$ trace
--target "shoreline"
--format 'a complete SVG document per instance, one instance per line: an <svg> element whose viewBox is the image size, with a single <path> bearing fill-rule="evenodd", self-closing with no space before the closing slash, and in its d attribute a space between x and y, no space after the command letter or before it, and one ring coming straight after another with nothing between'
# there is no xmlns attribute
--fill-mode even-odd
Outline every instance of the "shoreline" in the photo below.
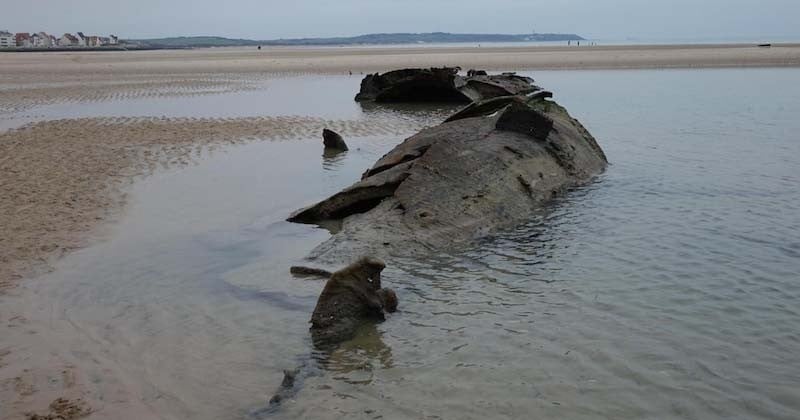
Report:
<svg viewBox="0 0 800 420"><path fill-rule="evenodd" d="M353 74L410 67L455 66L501 71L546 69L550 70L784 67L800 67L800 44L782 44L767 48L738 44L717 45L472 47L351 48L312 47L220 48L118 52L63 52L5 55L0 67L0 119L9 122L38 107L59 103L84 103L142 98L193 95L212 95L257 89L260 83L303 74ZM0 131L0 151L5 150L0 161L3 195L0 205L4 239L0 240L0 285L8 286L39 271L27 269L35 262L45 268L51 260L82 246L86 237L124 205L117 186L133 180L124 169L141 165L152 166L157 158L152 148L202 146L236 139L236 135L272 137L263 127L253 126L253 118L238 119L235 123L220 123L211 118L193 122L172 118L156 122L133 115L126 119L89 118L34 122L17 129ZM58 158L65 152L77 157L92 156L97 160L77 166ZM267 118L260 120L264 127L281 128L286 122ZM73 207L76 196L90 197L82 202L95 203L78 211ZM120 155L96 152L98 146L126 152L125 163ZM106 136L108 126L118 131L115 138ZM300 126L320 128L311 119ZM213 139L203 135L213 126ZM226 126L230 133L214 130ZM25 215L37 215L30 223ZM121 139L109 144L109 138Z"/></svg>
<svg viewBox="0 0 800 420"><path fill-rule="evenodd" d="M456 66L489 70L572 70L686 68L769 67L800 67L800 42L759 47L755 44L718 44L597 46L452 47L266 47L259 51L255 48L229 47L180 50L42 52L5 55L0 67L0 83L45 82L57 79L85 79L86 72L92 72L95 79L112 77L116 78L139 75L180 75L234 73L238 74L293 73L338 74L394 70L398 68Z"/></svg>
<svg viewBox="0 0 800 420"><path fill-rule="evenodd" d="M287 76L353 74L410 67L457 66L495 71L554 70L787 67L800 67L800 44L782 44L767 48L738 44L709 45L564 46L403 48L349 47L267 47L261 50L230 47L197 49L112 52L63 52L5 55L0 67L0 121L12 122L38 107L61 103L85 103L142 98L221 94L259 89L258 85ZM0 240L0 285L8 286L40 272L28 269L34 263L46 268L53 259L82 246L88 235L123 206L124 200L116 196L120 181L131 182L134 176L124 176L125 168L140 165L152 166L156 158L152 148L213 144L226 134L216 131L212 139L197 134L216 124L213 118L194 123L172 117L157 124L147 118L135 123L136 115L123 119L89 118L34 122L18 129L0 130L0 150L6 151L0 161L4 197L1 201L4 239ZM219 125L232 130L231 135L272 137L263 129L252 125L252 117ZM86 166L74 166L57 159L64 150L75 156L94 156L98 161ZM94 204L78 212L72 207L75 194L86 194ZM127 152L125 164L118 155L91 153L99 145ZM116 126L123 141L109 144L103 125ZM267 119L264 126L276 128L285 122ZM24 214L37 214L40 220L26 223ZM93 182L73 180L97 175ZM66 220L73 220L73 228L64 228ZM71 136L57 145L51 140ZM38 193L43 183L54 185ZM173 133L156 142L161 133ZM40 134L38 138L31 138L32 131ZM67 171L58 176L56 169ZM304 126L317 126L309 121ZM67 180L58 178L68 174Z"/></svg>
<svg viewBox="0 0 800 420"><path fill-rule="evenodd" d="M655 43L628 44L622 43L592 44L592 40L581 39L580 42L588 42L590 45L564 45L561 41L549 43L536 43L492 42L478 43L474 42L428 43L411 44L407 43L365 44L340 44L274 45L264 44L260 45L264 51L275 50L295 50L299 51L334 50L398 51L407 50L421 51L438 50L487 50L510 49L524 50L545 49L557 49L570 50L583 48L596 49L680 49L707 48L796 47L800 46L800 41L776 42L741 42ZM126 46L82 47L54 47L50 48L42 47L21 47L0 49L0 53L44 53L51 52L55 53L116 52L170 51L235 50L248 50L257 49L258 45L226 45L222 46Z"/></svg>

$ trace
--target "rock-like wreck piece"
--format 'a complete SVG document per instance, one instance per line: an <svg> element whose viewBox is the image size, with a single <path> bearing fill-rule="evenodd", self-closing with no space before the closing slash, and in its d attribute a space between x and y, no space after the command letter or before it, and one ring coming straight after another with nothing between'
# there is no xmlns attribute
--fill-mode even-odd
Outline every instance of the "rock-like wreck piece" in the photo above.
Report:
<svg viewBox="0 0 800 420"><path fill-rule="evenodd" d="M325 149L331 151L348 151L349 149L341 135L329 129L325 128L322 133L323 137L323 144Z"/></svg>
<svg viewBox="0 0 800 420"><path fill-rule="evenodd" d="M356 101L371 101L387 103L400 102L446 102L467 103L497 97L524 94L538 90L532 79L511 73L506 73L499 75L489 75L482 71L470 71L467 77L459 76L459 68L443 68L417 69L406 69L393 71L382 74L370 74L363 79L360 92L355 97Z"/></svg>
<svg viewBox="0 0 800 420"><path fill-rule="evenodd" d="M319 297L310 322L312 337L315 347L322 349L335 345L352 337L359 325L367 320L380 321L385 319L384 312L394 312L397 308L397 296L393 290L381 288L381 273L386 265L381 259L372 257L362 257L346 267L332 273Z"/></svg>
<svg viewBox="0 0 800 420"><path fill-rule="evenodd" d="M547 99L550 94L527 96L510 96L472 104L439 126L426 129L406 140L376 162L357 183L311 207L296 212L288 221L317 224L330 219L342 220L341 230L311 252L309 259L323 265L340 263L359 255L391 256L416 255L480 237L500 228L512 226L530 218L532 212L561 191L586 181L604 170L607 164L605 155L591 134L561 106Z"/></svg>

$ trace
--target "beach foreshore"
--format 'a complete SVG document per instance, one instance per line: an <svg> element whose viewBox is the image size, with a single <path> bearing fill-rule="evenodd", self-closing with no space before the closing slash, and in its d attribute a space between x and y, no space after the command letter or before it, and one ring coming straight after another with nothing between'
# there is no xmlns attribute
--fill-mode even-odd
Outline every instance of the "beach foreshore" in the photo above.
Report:
<svg viewBox="0 0 800 420"><path fill-rule="evenodd" d="M76 104L114 100L220 94L258 89L260 83L279 77L303 74L356 74L410 67L455 66L500 71L551 69L627 69L800 66L800 44L776 44L769 48L730 43L726 45L543 46L496 47L490 46L403 47L251 48L209 48L205 49L115 52L61 52L0 55L0 190L0 218L2 229L0 243L0 284L8 285L15 280L39 272L32 267L46 267L48 261L82 245L87 233L123 205L118 186L144 172L127 169L176 160L174 154L153 151L176 145L206 144L220 140L235 141L244 136L267 138L274 132L285 134L288 126L318 129L320 122L255 121L246 119L218 123L213 118L202 122L175 118L160 121L87 118L37 122L23 130L1 131L5 127L20 127L14 120L24 111L56 103ZM67 160L66 156L81 157L77 160Z"/></svg>
<svg viewBox="0 0 800 420"><path fill-rule="evenodd" d="M232 118L159 117L135 115L116 117L89 116L54 120L38 115L17 125L40 107L59 103L77 107L84 103L233 93L259 89L260 84L286 75L367 73L409 67L456 66L496 71L574 69L625 69L800 66L800 44L786 44L763 48L747 45L541 47L287 48L222 48L172 51L12 53L0 55L0 298L7 298L0 310L0 408L4 418L25 418L28 413L58 414L65 409L80 413L94 412L95 418L163 418L140 398L143 391L121 379L126 375L117 370L117 362L105 353L88 368L77 363L73 347L58 347L71 342L78 327L60 318L45 297L14 288L21 280L48 271L59 257L95 241L102 227L114 221L125 206L127 186L163 167L180 167L202 158L203 149L251 141L285 140L317 137L323 127L330 127L349 137L377 133L408 136L422 127L399 119L396 124L359 119L326 119L310 116L255 116Z"/></svg>
<svg viewBox="0 0 800 420"><path fill-rule="evenodd" d="M0 82L60 80L83 76L87 72L92 72L95 77L151 74L246 73L283 72L298 73L331 73L383 71L403 67L452 66L493 70L678 68L778 66L800 66L800 44L774 44L770 47L761 47L751 44L716 44L712 45L625 45L603 46L494 46L471 47L452 46L440 47L333 47L317 48L271 47L260 50L250 47L212 48L185 50L171 50L112 52L69 52L4 54L0 63Z"/></svg>

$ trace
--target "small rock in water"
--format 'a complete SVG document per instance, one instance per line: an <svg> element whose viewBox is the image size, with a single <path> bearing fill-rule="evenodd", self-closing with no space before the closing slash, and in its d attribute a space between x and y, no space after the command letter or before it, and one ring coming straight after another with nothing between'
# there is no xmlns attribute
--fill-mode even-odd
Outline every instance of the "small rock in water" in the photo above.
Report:
<svg viewBox="0 0 800 420"><path fill-rule="evenodd" d="M331 149L336 150L345 151L349 150L345 142L341 136L337 133L327 128L323 130L323 142L326 149Z"/></svg>

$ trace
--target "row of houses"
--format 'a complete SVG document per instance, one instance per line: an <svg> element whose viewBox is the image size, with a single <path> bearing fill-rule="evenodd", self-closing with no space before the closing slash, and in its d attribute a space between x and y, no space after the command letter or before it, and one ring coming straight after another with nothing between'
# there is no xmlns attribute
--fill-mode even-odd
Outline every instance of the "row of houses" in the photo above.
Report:
<svg viewBox="0 0 800 420"><path fill-rule="evenodd" d="M74 35L66 33L59 38L44 32L32 33L19 33L13 34L7 31L0 31L0 48L42 48L65 47L99 47L109 45L118 45L119 41L117 37L111 34L109 37L91 36L86 36L81 31Z"/></svg>

